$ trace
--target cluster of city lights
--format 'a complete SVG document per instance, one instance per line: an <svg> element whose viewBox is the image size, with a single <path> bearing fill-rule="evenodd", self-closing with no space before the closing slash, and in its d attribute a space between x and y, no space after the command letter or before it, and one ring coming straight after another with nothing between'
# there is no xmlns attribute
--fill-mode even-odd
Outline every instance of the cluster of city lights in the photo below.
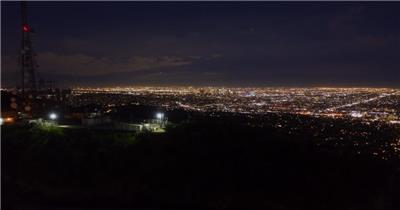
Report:
<svg viewBox="0 0 400 210"><path fill-rule="evenodd" d="M73 106L77 106L94 103L108 106L109 107L131 104L136 104L162 106L167 109L180 109L204 112L227 112L257 114L276 113L287 113L320 117L341 118L356 118L371 121L385 121L391 123L400 122L400 90L396 89L380 88L227 88L205 87L113 87L109 88L77 88L73 90L74 97L71 102Z"/></svg>

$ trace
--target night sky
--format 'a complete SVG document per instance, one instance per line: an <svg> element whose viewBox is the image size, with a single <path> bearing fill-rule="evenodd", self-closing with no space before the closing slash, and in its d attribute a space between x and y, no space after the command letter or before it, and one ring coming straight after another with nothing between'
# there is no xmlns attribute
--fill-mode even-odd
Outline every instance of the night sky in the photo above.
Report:
<svg viewBox="0 0 400 210"><path fill-rule="evenodd" d="M28 2L30 25L36 32L33 38L34 47L39 65L38 71L41 77L55 80L62 86L161 85L261 86L373 86L400 87L400 2L361 2L355 3L333 2L328 3L316 2L302 3L284 2L128 2ZM14 86L19 82L17 60L20 41L20 11L18 2L1 2L1 19L2 86Z"/></svg>

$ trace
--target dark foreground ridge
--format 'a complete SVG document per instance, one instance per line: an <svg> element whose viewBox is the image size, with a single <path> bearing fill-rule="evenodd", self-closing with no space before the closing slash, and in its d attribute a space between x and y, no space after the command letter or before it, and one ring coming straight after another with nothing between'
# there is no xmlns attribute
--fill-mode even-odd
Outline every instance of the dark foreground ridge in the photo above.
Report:
<svg viewBox="0 0 400 210"><path fill-rule="evenodd" d="M325 137L309 134L305 130L289 132L296 126L278 129L272 126L254 126L240 117L224 116L222 117L201 117L169 127L165 133L139 133L84 129L63 129L55 127L44 128L28 126L7 126L2 128L2 204L5 209L16 207L21 209L30 208L109 208L113 207L130 208L153 207L203 207L216 208L259 207L274 209L400 209L400 176L398 171L399 161L395 158L385 160L369 154L358 154L354 148L344 144L323 144ZM372 136L391 137L398 134L398 130L376 129L371 125L337 122L341 126L346 127L347 131L369 129ZM312 126L324 124L324 119L302 119L303 126ZM288 123L299 123L288 116L284 121ZM349 136L342 141L355 141Z"/></svg>

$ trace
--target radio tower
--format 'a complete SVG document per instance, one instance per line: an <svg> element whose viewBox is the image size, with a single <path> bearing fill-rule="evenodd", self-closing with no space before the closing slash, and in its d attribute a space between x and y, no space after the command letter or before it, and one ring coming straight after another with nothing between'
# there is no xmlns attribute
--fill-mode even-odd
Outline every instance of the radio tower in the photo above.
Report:
<svg viewBox="0 0 400 210"><path fill-rule="evenodd" d="M27 6L25 1L21 1L21 42L20 59L21 75L21 79L23 103L23 107L25 112L31 112L33 107L32 106L35 99L37 93L36 74L36 70L37 64L35 60L35 54L32 47L31 38L32 28L29 26L28 21Z"/></svg>
<svg viewBox="0 0 400 210"><path fill-rule="evenodd" d="M21 4L21 21L22 19L21 30L22 35L21 38L21 42L20 61L22 77L22 89L23 93L26 91L31 93L31 94L35 93L37 89L36 85L36 68L37 64L34 57L35 55L32 48L31 37L32 30L28 23L27 18L27 9L26 2L22 1Z"/></svg>

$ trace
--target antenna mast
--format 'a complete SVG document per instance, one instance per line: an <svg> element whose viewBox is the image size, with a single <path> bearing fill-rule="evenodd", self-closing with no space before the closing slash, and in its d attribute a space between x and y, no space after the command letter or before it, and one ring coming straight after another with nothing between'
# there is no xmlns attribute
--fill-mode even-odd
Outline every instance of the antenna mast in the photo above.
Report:
<svg viewBox="0 0 400 210"><path fill-rule="evenodd" d="M33 50L31 40L31 36L32 30L28 23L27 3L21 0L21 43L20 60L20 64L22 76L21 80L22 84L22 92L25 93L25 91L29 92L33 94L37 91L36 77L36 68L37 64L34 58L35 54Z"/></svg>
<svg viewBox="0 0 400 210"><path fill-rule="evenodd" d="M32 29L28 23L28 19L27 4L25 1L21 1L21 43L20 56L19 54L20 62L19 60L21 71L21 80L23 104L23 112L31 112L33 108L33 102L37 94L36 71L37 64L35 58L35 54L32 47L31 39Z"/></svg>

